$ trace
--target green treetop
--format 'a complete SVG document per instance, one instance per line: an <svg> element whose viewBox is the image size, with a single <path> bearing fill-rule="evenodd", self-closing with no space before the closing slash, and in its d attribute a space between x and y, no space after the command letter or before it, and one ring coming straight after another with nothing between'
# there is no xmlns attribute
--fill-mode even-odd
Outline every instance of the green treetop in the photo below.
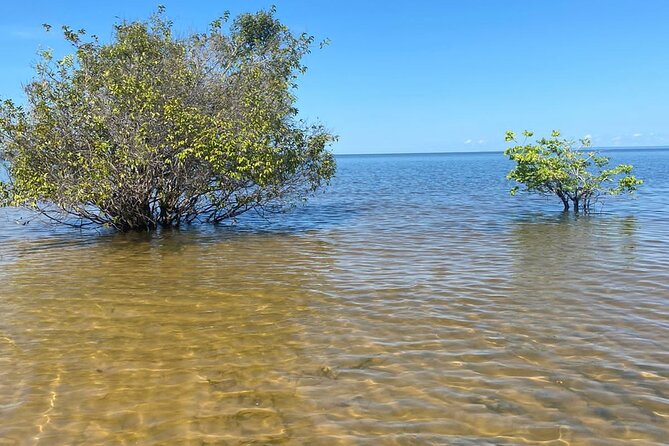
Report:
<svg viewBox="0 0 669 446"><path fill-rule="evenodd" d="M79 225L100 224L123 230L146 229L196 222L219 222L250 210L273 210L302 199L332 178L336 166L327 147L335 138L321 125L308 125L298 119L294 93L296 77L307 69L300 60L310 51L314 38L308 35L294 35L274 17L274 10L242 15L229 22L227 14L211 23L207 32L176 38L162 8L149 20L115 24L115 35L109 44L101 44L95 36L85 39L85 31L62 27L65 38L74 46L74 54L55 61L50 51L42 51L35 78L25 88L28 103L22 107L8 100L0 104L0 166L6 167L8 180L0 183L0 203L7 205L30 207L55 220Z"/></svg>
<svg viewBox="0 0 669 446"><path fill-rule="evenodd" d="M607 169L609 159L592 151L582 150L591 145L588 139L580 140L581 146L575 149L573 141L560 138L560 131L553 131L550 138L540 138L533 143L528 140L533 137L533 133L528 131L522 132L525 139L522 143L518 142L515 133L508 131L505 140L516 144L506 149L505 154L509 159L515 162L514 168L508 173L507 178L524 185L527 192L555 195L562 201L565 210L573 206L574 211L589 211L594 200L603 194L615 195L634 192L643 182L632 175L633 166L624 164ZM515 195L519 186L514 186L510 192Z"/></svg>

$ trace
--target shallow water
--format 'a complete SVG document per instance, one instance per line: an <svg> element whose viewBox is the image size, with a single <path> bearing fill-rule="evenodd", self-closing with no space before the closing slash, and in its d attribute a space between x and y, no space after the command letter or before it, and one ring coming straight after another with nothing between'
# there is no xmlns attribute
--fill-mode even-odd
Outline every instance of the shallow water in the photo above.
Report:
<svg viewBox="0 0 669 446"><path fill-rule="evenodd" d="M594 216L563 216L555 199L510 197L503 176L509 166L500 154L339 157L339 176L330 189L306 206L268 222L250 215L233 227L199 228L148 235L83 233L24 221L17 211L2 211L0 226L0 445L122 444L453 445L662 445L669 439L669 151L610 152L615 162L633 162L646 182L636 199L607 201Z"/></svg>

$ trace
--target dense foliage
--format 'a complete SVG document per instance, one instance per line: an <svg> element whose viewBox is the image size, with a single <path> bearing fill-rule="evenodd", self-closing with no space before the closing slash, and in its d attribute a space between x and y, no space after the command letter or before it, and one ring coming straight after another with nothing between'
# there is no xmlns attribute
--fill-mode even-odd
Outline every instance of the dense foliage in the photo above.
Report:
<svg viewBox="0 0 669 446"><path fill-rule="evenodd" d="M525 139L522 143L518 142L514 133L509 131L506 135L506 141L517 144L505 150L505 155L517 165L508 173L507 178L525 185L527 191L555 195L562 201L565 210L569 210L571 202L575 211L589 211L593 202L602 194L614 195L634 192L643 182L632 175L633 166L623 164L607 170L609 159L594 152L581 150L590 146L590 141L586 139L581 140L581 147L575 150L573 141L560 138L560 132L554 130L550 138L542 138L533 143L528 141L534 134L528 131L523 132ZM518 190L518 186L511 188L511 193L515 195Z"/></svg>
<svg viewBox="0 0 669 446"><path fill-rule="evenodd" d="M55 220L79 225L100 224L123 230L174 226L198 221L216 223L252 209L273 210L302 199L333 177L335 166L333 156L326 148L335 137L320 125L308 125L297 118L294 93L296 77L307 69L301 62L313 44L313 37L304 34L296 36L274 17L274 10L241 15L230 22L227 15L212 22L207 32L176 38L162 8L150 20L118 23L111 43L101 44L95 36L87 39L84 31L63 27L64 36L74 47L74 53L56 61L50 51L43 51L36 67L36 76L25 88L28 103L22 107L8 100L0 105L0 164L7 168L8 179L0 184L0 200L6 205L30 207Z"/></svg>

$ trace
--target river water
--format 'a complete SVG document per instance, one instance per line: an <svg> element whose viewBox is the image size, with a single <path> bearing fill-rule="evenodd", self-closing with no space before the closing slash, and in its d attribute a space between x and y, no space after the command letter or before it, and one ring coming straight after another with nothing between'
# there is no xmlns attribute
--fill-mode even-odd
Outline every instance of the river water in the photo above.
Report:
<svg viewBox="0 0 669 446"><path fill-rule="evenodd" d="M558 199L509 195L504 175L510 166L501 154L469 154L338 157L338 175L332 186L302 207L268 221L254 216L242 217L235 226L190 228L153 234L111 234L68 230L25 220L20 212L4 209L0 217L0 445L182 444L391 445L660 445L669 443L669 150L610 152L614 162L632 162L646 183L634 199L604 201L591 216L563 215Z"/></svg>

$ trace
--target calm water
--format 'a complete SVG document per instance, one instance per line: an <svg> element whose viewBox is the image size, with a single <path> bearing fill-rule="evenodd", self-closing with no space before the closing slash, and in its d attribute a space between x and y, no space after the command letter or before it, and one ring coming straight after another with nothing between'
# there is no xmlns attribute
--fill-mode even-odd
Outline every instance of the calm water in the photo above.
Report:
<svg viewBox="0 0 669 446"><path fill-rule="evenodd" d="M338 178L330 189L306 206L270 222L245 217L234 227L200 228L149 235L84 233L37 224L19 225L20 213L3 211L0 221L0 445L126 444L447 445L660 445L669 443L669 151L611 152L614 161L635 163L646 184L635 199L606 202L600 214L583 217L563 216L556 199L509 197L504 175L509 166L500 154L340 157Z"/></svg>

